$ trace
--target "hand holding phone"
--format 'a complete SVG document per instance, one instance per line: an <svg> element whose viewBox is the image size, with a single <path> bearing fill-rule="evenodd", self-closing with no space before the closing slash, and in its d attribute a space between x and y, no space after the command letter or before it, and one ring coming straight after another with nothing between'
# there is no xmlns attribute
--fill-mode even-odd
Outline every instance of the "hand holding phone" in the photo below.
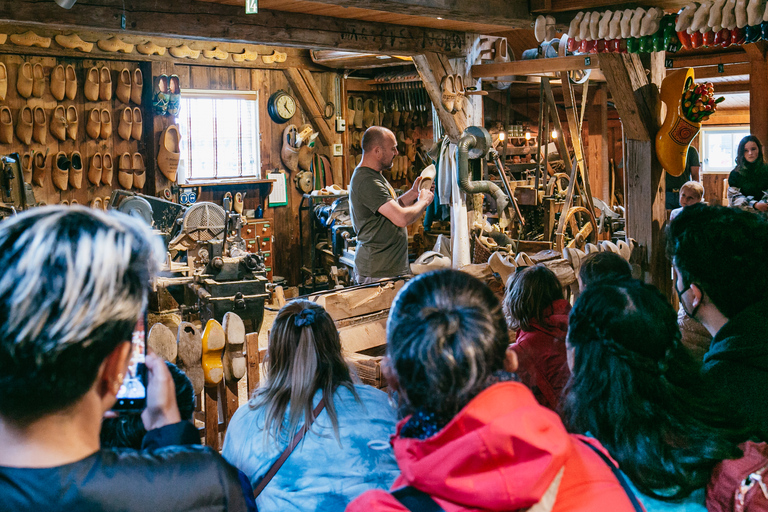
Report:
<svg viewBox="0 0 768 512"><path fill-rule="evenodd" d="M142 420L147 431L180 422L181 418L177 402L174 381L163 359L152 353L146 355L146 367L148 376L147 397L146 407L142 414Z"/></svg>
<svg viewBox="0 0 768 512"><path fill-rule="evenodd" d="M145 408L147 395L146 384L146 369L145 365L146 351L146 335L147 317L145 312L138 322L132 334L131 345L131 353L125 377L116 397L117 399L113 411L138 412Z"/></svg>

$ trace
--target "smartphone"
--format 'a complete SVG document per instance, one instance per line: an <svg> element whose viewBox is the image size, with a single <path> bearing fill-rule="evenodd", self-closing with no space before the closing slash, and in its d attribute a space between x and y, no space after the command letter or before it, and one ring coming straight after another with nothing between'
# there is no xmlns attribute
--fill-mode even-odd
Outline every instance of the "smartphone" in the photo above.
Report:
<svg viewBox="0 0 768 512"><path fill-rule="evenodd" d="M132 335L131 354L126 374L117 396L117 401L112 410L124 412L140 412L146 407L146 389L147 389L145 360L146 356L147 313L145 312L137 323Z"/></svg>

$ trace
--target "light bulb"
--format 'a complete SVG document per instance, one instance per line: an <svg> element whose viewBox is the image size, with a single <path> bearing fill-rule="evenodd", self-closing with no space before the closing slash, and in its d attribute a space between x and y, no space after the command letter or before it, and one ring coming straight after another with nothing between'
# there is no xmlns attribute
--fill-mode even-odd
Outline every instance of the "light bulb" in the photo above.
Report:
<svg viewBox="0 0 768 512"><path fill-rule="evenodd" d="M558 137L558 133L556 129L553 129L551 133L552 138L555 139Z"/></svg>
<svg viewBox="0 0 768 512"><path fill-rule="evenodd" d="M530 140L532 137L532 135L530 131L526 131L525 134L525 138L526 140Z"/></svg>
<svg viewBox="0 0 768 512"><path fill-rule="evenodd" d="M504 141L506 137L506 133L504 131L500 131L502 132L499 132L499 140L503 142Z"/></svg>

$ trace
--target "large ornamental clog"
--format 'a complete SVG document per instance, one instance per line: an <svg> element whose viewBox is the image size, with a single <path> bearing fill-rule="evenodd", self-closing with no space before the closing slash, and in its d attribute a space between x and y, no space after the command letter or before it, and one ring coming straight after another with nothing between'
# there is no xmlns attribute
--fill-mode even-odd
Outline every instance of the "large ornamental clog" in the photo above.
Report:
<svg viewBox="0 0 768 512"><path fill-rule="evenodd" d="M689 121L682 115L681 102L688 78L693 80L694 76L693 68L684 68L668 74L662 83L660 97L667 107L666 117L656 137L656 151L657 157L663 168L673 176L681 176L685 170L688 150L691 141L699 132L702 124Z"/></svg>

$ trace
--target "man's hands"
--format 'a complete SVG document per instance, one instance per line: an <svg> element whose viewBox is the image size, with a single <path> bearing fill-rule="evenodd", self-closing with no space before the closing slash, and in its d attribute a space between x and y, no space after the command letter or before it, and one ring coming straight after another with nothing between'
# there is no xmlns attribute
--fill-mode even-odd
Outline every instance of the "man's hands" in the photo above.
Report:
<svg viewBox="0 0 768 512"><path fill-rule="evenodd" d="M418 200L426 202L427 205L431 204L434 198L434 194L431 190L425 189L420 191L419 192Z"/></svg>
<svg viewBox="0 0 768 512"><path fill-rule="evenodd" d="M413 192L418 196L419 194L419 186L422 180L422 176L418 176L415 180L410 190Z"/></svg>
<svg viewBox="0 0 768 512"><path fill-rule="evenodd" d="M146 408L141 415L144 426L147 431L180 422L181 420L176 398L175 386L171 374L162 358L152 353L148 353L145 361L148 377Z"/></svg>
<svg viewBox="0 0 768 512"><path fill-rule="evenodd" d="M755 204L755 209L760 210L758 211L764 212L768 211L768 203L767 203L763 201L760 201Z"/></svg>

